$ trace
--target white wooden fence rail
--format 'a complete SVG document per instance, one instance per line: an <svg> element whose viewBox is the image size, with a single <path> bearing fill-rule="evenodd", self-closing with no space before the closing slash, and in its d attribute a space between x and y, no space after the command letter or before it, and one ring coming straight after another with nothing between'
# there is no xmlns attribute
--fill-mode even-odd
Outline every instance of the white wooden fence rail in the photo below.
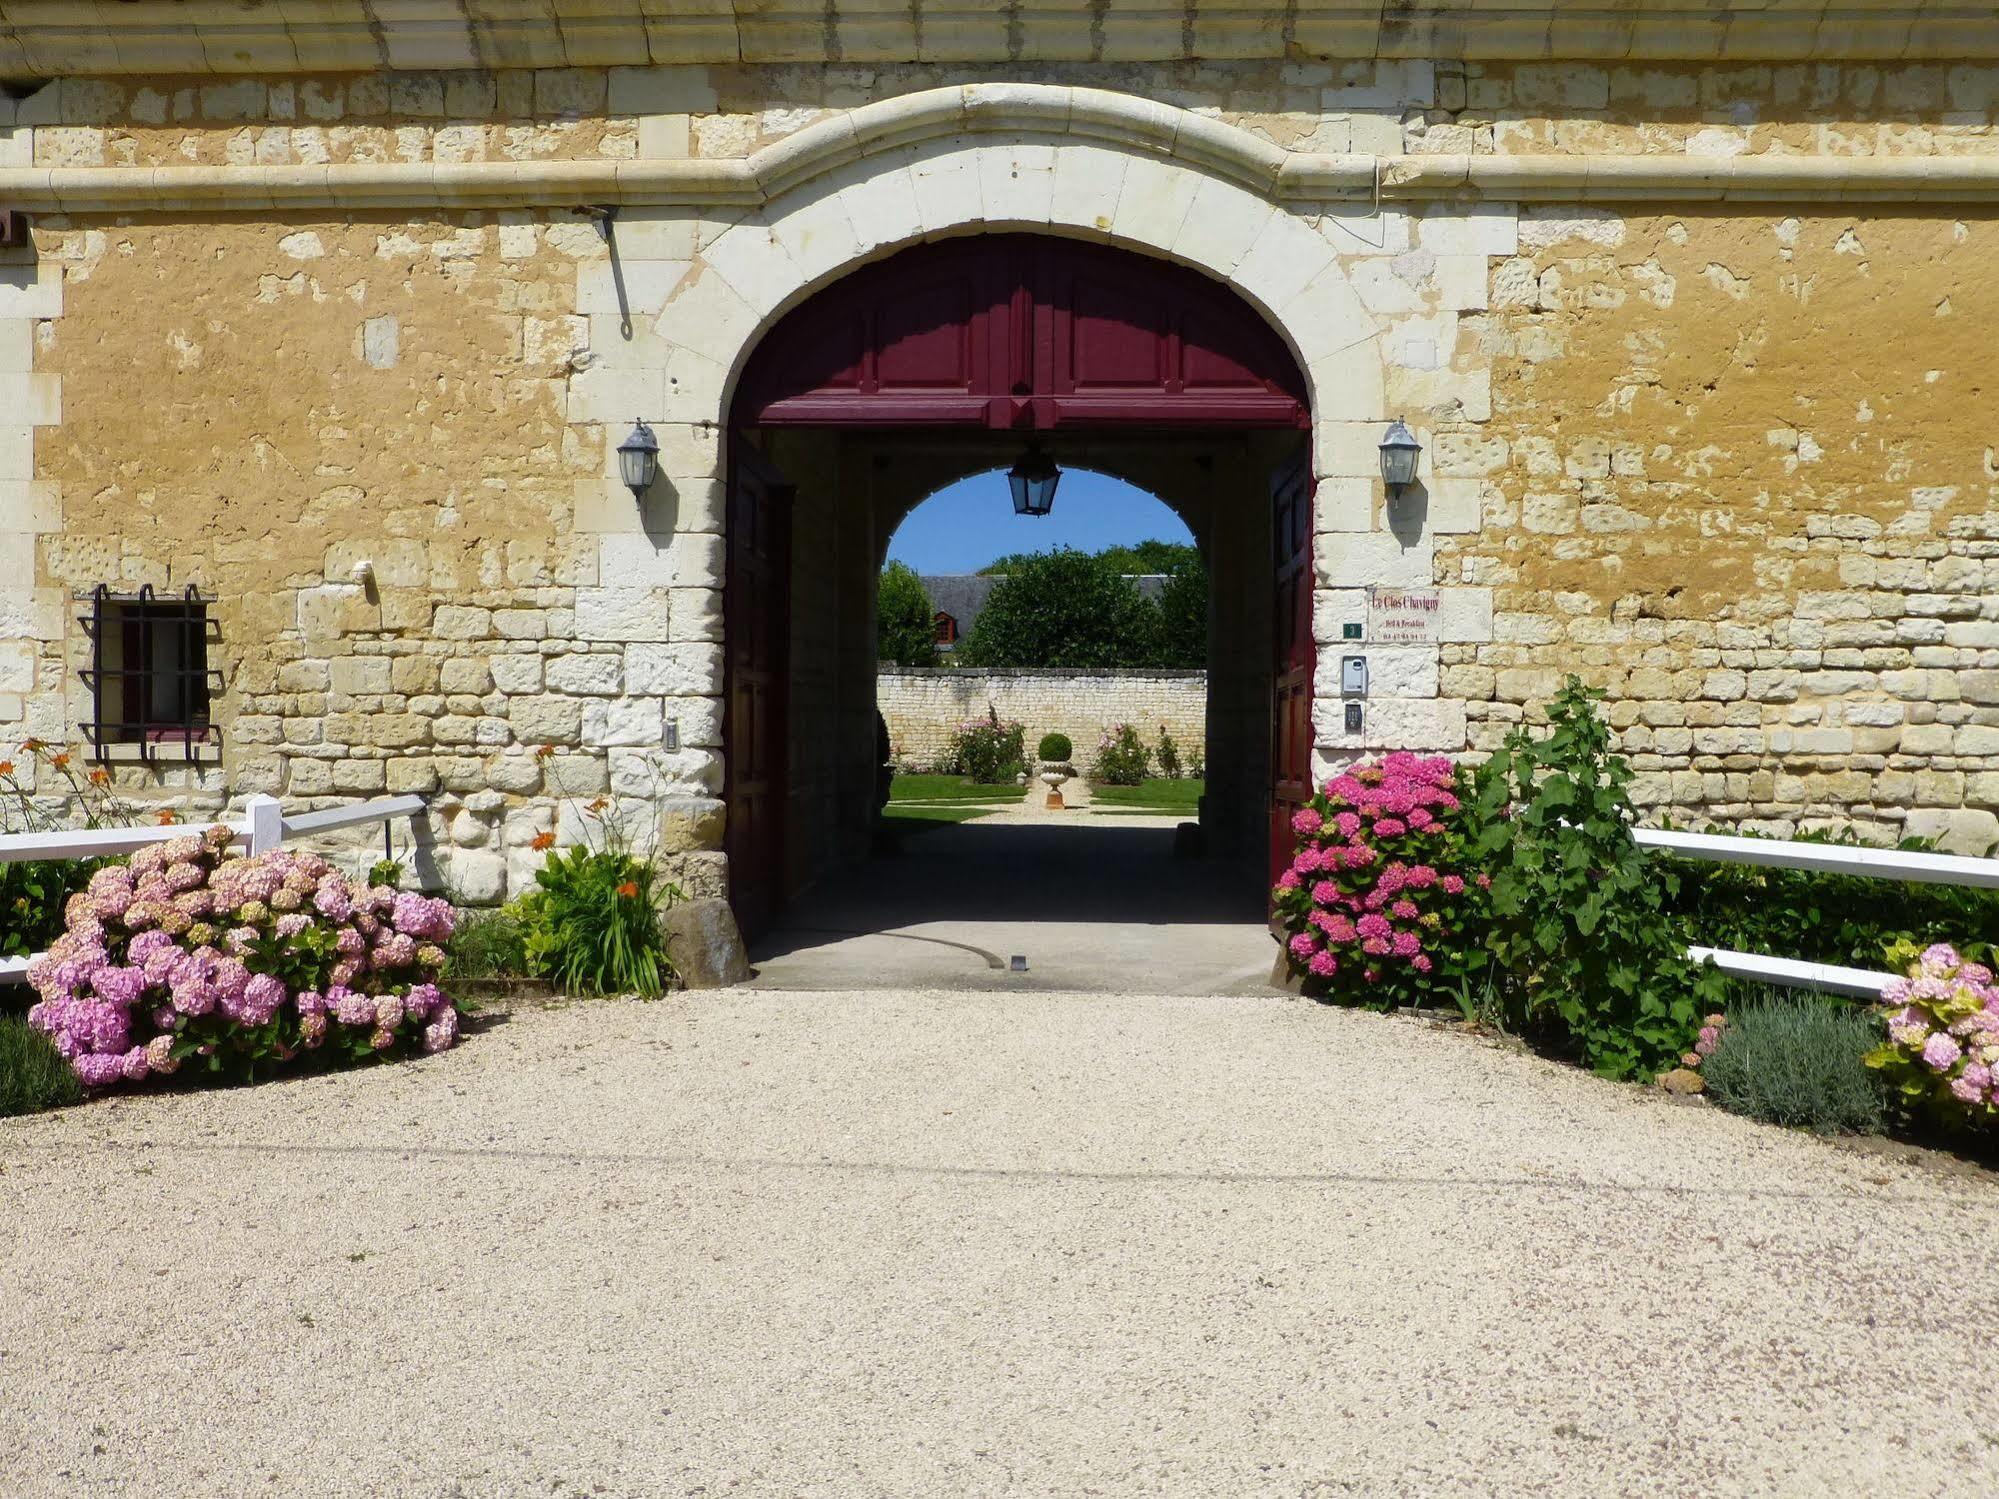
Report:
<svg viewBox="0 0 1999 1499"><path fill-rule="evenodd" d="M323 811L286 816L278 799L262 794L246 798L241 818L206 820L185 824L131 828L88 829L0 835L0 863L95 857L133 852L150 845L196 834L218 824L232 828L235 842L254 855L280 847L286 840L420 814L427 804L419 795L385 797ZM23 983L32 958L0 958L0 984Z"/></svg>
<svg viewBox="0 0 1999 1499"><path fill-rule="evenodd" d="M1640 828L1632 830L1639 846L1682 857L1775 868L1824 871L1862 877L1999 889L1999 860L1918 852ZM1697 961L1710 960L1725 973L1735 977L1792 987L1810 987L1877 1000L1884 986L1899 974L1693 945L1687 955Z"/></svg>

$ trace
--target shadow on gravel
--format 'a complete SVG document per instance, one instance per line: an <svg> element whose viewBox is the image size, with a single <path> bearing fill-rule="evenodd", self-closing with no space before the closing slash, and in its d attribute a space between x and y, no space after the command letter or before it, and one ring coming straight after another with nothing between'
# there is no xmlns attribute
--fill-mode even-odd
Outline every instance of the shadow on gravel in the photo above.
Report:
<svg viewBox="0 0 1999 1499"><path fill-rule="evenodd" d="M1262 870L1242 863L1175 856L1175 828L1080 821L1075 824L992 821L941 826L905 841L899 854L842 870L801 895L750 953L763 988L837 988L858 983L954 987L1065 988L1088 991L1233 993L1263 986L1275 951L1266 932ZM1029 961L1024 981L1009 968L1016 953Z"/></svg>

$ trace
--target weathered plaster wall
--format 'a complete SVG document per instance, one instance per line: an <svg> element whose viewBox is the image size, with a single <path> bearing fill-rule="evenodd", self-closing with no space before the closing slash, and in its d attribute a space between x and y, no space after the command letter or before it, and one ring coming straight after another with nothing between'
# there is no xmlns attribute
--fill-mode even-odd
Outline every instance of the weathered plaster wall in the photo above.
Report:
<svg viewBox="0 0 1999 1499"><path fill-rule="evenodd" d="M1526 215L1518 254L1495 267L1492 309L1471 332L1494 352L1494 422L1454 462L1483 478L1483 528L1440 547L1439 575L1493 586L1493 641L1448 650L1442 690L1468 700L1474 744L1488 746L1572 668L1611 691L1624 745L1636 754L1639 799L1676 812L1783 829L1857 817L1885 836L1918 831L1980 848L1999 830L1999 475L1989 331L1999 313L1999 289L1984 271L1999 246L1999 220L1835 215Z"/></svg>

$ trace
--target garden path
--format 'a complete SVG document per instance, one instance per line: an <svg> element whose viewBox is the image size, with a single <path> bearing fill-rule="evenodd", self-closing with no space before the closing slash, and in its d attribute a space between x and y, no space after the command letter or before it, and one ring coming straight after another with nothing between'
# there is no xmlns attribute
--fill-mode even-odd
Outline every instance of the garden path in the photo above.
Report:
<svg viewBox="0 0 1999 1499"><path fill-rule="evenodd" d="M0 1125L0 1489L10 1496L101 1495L1244 1495L1989 1494L1999 1373L1983 1308L1999 1214L1994 1181L1797 1137L1420 1024L1274 997L726 992L523 1012L436 1059L230 1091L138 1097Z"/></svg>

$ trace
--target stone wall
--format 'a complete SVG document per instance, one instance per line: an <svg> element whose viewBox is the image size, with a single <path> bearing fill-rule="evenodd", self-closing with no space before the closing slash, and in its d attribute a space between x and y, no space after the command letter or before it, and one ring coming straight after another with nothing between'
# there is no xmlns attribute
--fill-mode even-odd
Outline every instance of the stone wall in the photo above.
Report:
<svg viewBox="0 0 1999 1499"><path fill-rule="evenodd" d="M1177 742L1184 766L1206 765L1207 672L1195 670L1112 671L942 668L885 671L877 675L877 704L887 724L896 763L914 769L935 769L948 761L953 735L960 724L995 709L1003 720L1018 720L1026 729L1026 750L1031 757L1041 736L1061 732L1072 741L1079 770L1093 765L1100 736L1108 726L1128 722L1154 750L1162 727Z"/></svg>
<svg viewBox="0 0 1999 1499"><path fill-rule="evenodd" d="M1999 481L1987 384L1999 289L1972 268L1999 254L1999 222L1988 214L1924 219L1877 213L1561 213L1524 213L1518 253L1494 267L1492 307L1472 333L1494 351L1494 419L1478 442L1453 448L1452 466L1481 476L1483 528L1440 545L1437 572L1493 587L1492 640L1446 648L1442 692L1467 703L1472 745L1488 748L1573 670L1608 690L1642 805L1776 832L1854 822L1883 839L1916 832L1981 852L1999 833Z"/></svg>
<svg viewBox="0 0 1999 1499"><path fill-rule="evenodd" d="M1589 63L1251 56L1120 63L1102 49L1071 61L827 62L809 36L787 62L201 77L198 50L158 76L65 77L0 110L0 196L32 213L32 246L0 253L0 378L15 397L0 433L0 731L77 746L90 646L74 616L90 588L199 585L217 600L220 748L191 769L112 760L120 793L203 811L266 790L298 803L422 789L445 879L484 900L527 878L530 841L593 796L662 833L683 884L720 887L724 422L733 373L772 318L855 263L987 223L1098 238L1200 267L1281 328L1308 372L1316 411L1317 634L1328 674L1369 584L1444 589L1440 644L1370 651L1374 697L1362 736L1343 733L1334 682L1321 678L1320 764L1393 746L1483 750L1573 670L1606 687L1645 802L1680 819L1935 833L1974 849L1999 839L1999 498L1987 343L1999 306L1993 282L1999 69L1990 62ZM1201 713L1119 703L1062 723L1026 699L1000 709L1089 745L1114 716L1200 744ZM1395 507L1379 491L1373 444L1398 412L1425 444L1421 486ZM641 506L618 483L613 447L636 416L658 425L663 475ZM924 715L940 725L982 710L999 683ZM612 241L570 205L622 203Z"/></svg>

